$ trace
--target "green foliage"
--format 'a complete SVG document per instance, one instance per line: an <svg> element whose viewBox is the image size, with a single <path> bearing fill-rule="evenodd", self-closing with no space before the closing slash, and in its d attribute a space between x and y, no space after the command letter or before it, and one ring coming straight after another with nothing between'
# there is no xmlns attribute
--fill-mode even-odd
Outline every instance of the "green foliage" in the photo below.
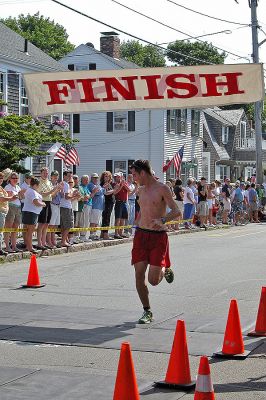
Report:
<svg viewBox="0 0 266 400"><path fill-rule="evenodd" d="M9 17L9 18L1 20L4 24L34 44L34 45L42 50L53 58L57 60L61 58L69 52L73 50L74 46L68 40L68 35L64 27L47 18L40 16L39 12L33 15L28 14L28 15L21 14L16 18Z"/></svg>
<svg viewBox="0 0 266 400"><path fill-rule="evenodd" d="M134 63L141 67L161 67L165 66L165 58L161 51L153 46L149 45L143 45L139 42L135 40L130 41L122 42L120 49L121 58Z"/></svg>
<svg viewBox="0 0 266 400"><path fill-rule="evenodd" d="M67 144L71 143L68 132L59 130L49 130L40 122L34 122L31 116L24 116L10 115L0 119L0 171L6 168L10 168L18 172L23 172L23 168L18 162L28 157L42 155L46 155L48 152L40 150L40 145L58 142Z"/></svg>
<svg viewBox="0 0 266 400"><path fill-rule="evenodd" d="M173 43L170 43L168 46L167 56L169 60L178 65L188 66L191 65L199 65L212 63L215 64L223 64L226 57L226 53L224 52L219 53L210 43L206 42L196 42L182 41L178 40ZM198 59L203 61L198 61L186 56L190 56ZM173 52L173 51L181 53L179 54Z"/></svg>

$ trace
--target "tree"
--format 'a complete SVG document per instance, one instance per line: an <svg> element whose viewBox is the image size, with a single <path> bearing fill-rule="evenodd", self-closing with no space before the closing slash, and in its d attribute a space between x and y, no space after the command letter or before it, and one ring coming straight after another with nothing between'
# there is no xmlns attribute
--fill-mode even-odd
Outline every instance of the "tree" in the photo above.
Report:
<svg viewBox="0 0 266 400"><path fill-rule="evenodd" d="M27 14L29 15L20 14L17 19L10 17L6 19L2 19L1 22L31 42L36 46L55 59L58 60L74 49L75 46L68 41L68 35L64 27L47 18L40 16L39 12L33 15Z"/></svg>
<svg viewBox="0 0 266 400"><path fill-rule="evenodd" d="M6 168L10 168L18 172L26 172L25 168L18 163L28 157L43 155L47 155L47 152L40 150L40 145L58 142L66 144L72 143L67 131L61 130L50 130L46 128L42 122L34 121L30 115L21 116L13 115L3 116L0 119L0 170L4 170Z"/></svg>
<svg viewBox="0 0 266 400"><path fill-rule="evenodd" d="M122 42L120 49L121 58L134 63L141 67L161 67L165 66L165 58L161 51L157 48L151 45L143 45L139 42L135 40L130 41Z"/></svg>
<svg viewBox="0 0 266 400"><path fill-rule="evenodd" d="M226 53L224 52L219 53L217 49L213 47L212 43L204 42L196 42L182 41L178 40L168 45L167 56L169 60L178 65L187 66L192 65L211 64L209 63L218 64L223 64L226 57ZM189 56L194 58L187 57Z"/></svg>

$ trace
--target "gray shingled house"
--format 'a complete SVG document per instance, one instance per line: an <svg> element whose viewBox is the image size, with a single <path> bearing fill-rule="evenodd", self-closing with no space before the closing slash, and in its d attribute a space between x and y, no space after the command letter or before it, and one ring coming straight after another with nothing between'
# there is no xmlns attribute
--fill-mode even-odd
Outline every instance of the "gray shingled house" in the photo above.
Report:
<svg viewBox="0 0 266 400"><path fill-rule="evenodd" d="M255 133L251 126L250 122L247 118L244 109L227 110L223 110L219 108L208 108L204 110L203 127L203 139L205 145L203 151L203 173L209 181L217 180L223 180L225 176L229 177L233 182L241 176L244 181L256 171L256 160L255 137ZM263 139L263 158L266 163L266 141Z"/></svg>
<svg viewBox="0 0 266 400"><path fill-rule="evenodd" d="M27 96L23 82L22 74L29 72L39 72L43 71L47 72L64 71L68 69L41 50L2 23L0 24L0 99L5 101L8 105L6 106L0 106L1 111L6 111L20 115L24 115L29 113ZM37 157L33 159L26 159L24 162L25 167L31 170L37 175L41 167L46 165L48 161L47 157ZM52 123L51 116L46 119L48 124ZM58 167L60 170L62 162L58 159Z"/></svg>

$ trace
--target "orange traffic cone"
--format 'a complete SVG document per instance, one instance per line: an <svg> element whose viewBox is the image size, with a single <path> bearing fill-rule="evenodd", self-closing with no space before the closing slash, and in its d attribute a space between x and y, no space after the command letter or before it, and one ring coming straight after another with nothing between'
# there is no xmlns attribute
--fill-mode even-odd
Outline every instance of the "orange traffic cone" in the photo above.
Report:
<svg viewBox="0 0 266 400"><path fill-rule="evenodd" d="M214 357L232 358L241 359L246 358L250 351L245 351L240 320L237 302L235 299L231 299L230 305L226 328L225 330L223 346L221 352L214 353Z"/></svg>
<svg viewBox="0 0 266 400"><path fill-rule="evenodd" d="M132 356L130 348L130 343L124 342L121 346L120 356L117 373L115 387L114 391L113 400L140 400L137 384Z"/></svg>
<svg viewBox="0 0 266 400"><path fill-rule="evenodd" d="M45 284L40 284L40 280L39 277L37 264L36 255L32 255L31 257L29 270L27 284L21 286L24 288L39 288L45 286Z"/></svg>
<svg viewBox="0 0 266 400"><path fill-rule="evenodd" d="M183 320L178 320L177 322L175 334L171 352L167 371L165 381L160 382L156 382L156 386L162 386L175 389L190 390L195 387L195 381L191 381L190 369L186 336L185 323Z"/></svg>
<svg viewBox="0 0 266 400"><path fill-rule="evenodd" d="M249 333L248 332L248 336L266 336L266 287L262 287L260 302L257 317L256 323L255 330Z"/></svg>
<svg viewBox="0 0 266 400"><path fill-rule="evenodd" d="M209 364L207 356L202 356L200 360L199 368L197 377L196 386L194 397L194 400L215 400L215 395L211 379L210 370Z"/></svg>

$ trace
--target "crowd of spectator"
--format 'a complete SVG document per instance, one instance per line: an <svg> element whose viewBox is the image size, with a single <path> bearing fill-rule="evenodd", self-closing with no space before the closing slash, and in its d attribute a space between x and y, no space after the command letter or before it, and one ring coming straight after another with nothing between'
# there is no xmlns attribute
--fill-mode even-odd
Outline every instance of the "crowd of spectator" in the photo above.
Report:
<svg viewBox="0 0 266 400"><path fill-rule="evenodd" d="M25 230L23 234L24 244L18 246L17 231L0 232L0 256L25 250L35 254L39 250L52 249L58 247L68 247L76 243L87 242L94 240L110 240L128 237L132 234L132 229L124 229L124 225L133 225L135 218L135 209L137 193L137 187L130 173L126 180L122 172L112 173L106 170L100 176L96 173L81 176L75 175L70 171L63 171L63 180L59 183L59 173L55 171L49 172L49 168L43 167L40 173L40 179L29 173L25 175L23 183L19 186L19 174L8 169L0 173L0 228L18 229L22 223ZM114 236L110 236L108 230L111 220L113 214L116 228ZM33 245L32 237L37 225L37 243ZM96 227L107 227L98 233ZM80 229L73 232L69 230L75 227ZM60 243L58 239L58 228L60 228ZM5 249L2 247L5 242Z"/></svg>
<svg viewBox="0 0 266 400"><path fill-rule="evenodd" d="M214 227L219 223L224 224L232 223L236 225L241 225L241 216L244 212L250 222L260 222L260 217L264 212L264 208L266 204L266 183L260 185L255 183L255 178L249 179L246 183L240 179L231 184L229 177L225 177L223 182L216 180L208 184L205 177L203 177L198 181L192 178L188 179L185 186L180 179L168 181L166 182L170 188L183 217L183 221L186 229L191 229L195 226L199 226L205 228L209 226ZM174 225L171 229L179 229L178 225Z"/></svg>
<svg viewBox="0 0 266 400"><path fill-rule="evenodd" d="M13 231L0 232L0 256L25 250L35 254L38 250L52 249L60 246L68 247L76 243L87 242L95 240L110 240L128 237L134 233L133 225L139 211L138 198L138 187L130 173L126 179L122 172L111 173L105 170L100 176L96 173L81 176L75 175L70 171L63 171L63 180L59 183L59 173L43 167L38 178L29 173L25 174L23 183L19 184L19 175L15 172L8 169L0 173L0 228L17 229L22 223L25 230L23 234L23 243L18 245L17 232ZM236 225L241 224L241 213L245 212L251 222L259 222L259 217L266 204L266 184L256 185L255 179L243 182L241 178L231 185L229 178L225 178L223 182L217 180L208 184L203 176L199 181L189 177L185 185L180 179L166 181L181 212L181 218L170 226L168 230L178 230L181 224L187 229L192 229L196 226L205 228L209 226L214 227L219 223L225 224L232 223ZM110 235L109 229L112 224L116 226L114 235ZM32 240L37 226L37 244ZM76 232L69 232L74 227L79 228ZM60 227L60 240L57 232ZM100 227L107 229L96 229Z"/></svg>

